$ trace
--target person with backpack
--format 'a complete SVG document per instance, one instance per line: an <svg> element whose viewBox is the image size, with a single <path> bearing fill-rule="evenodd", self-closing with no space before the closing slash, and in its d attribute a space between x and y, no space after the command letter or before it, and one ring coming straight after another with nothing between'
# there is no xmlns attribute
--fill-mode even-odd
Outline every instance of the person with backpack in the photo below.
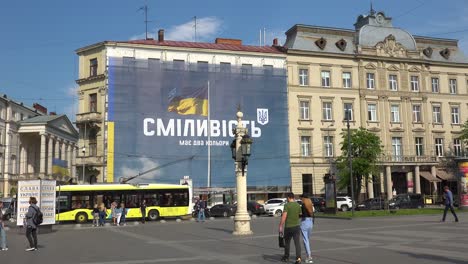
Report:
<svg viewBox="0 0 468 264"><path fill-rule="evenodd" d="M99 226L100 211L99 210L97 202L94 206L92 213L93 215L93 226L95 227Z"/></svg>
<svg viewBox="0 0 468 264"><path fill-rule="evenodd" d="M42 213L37 205L38 200L34 197L30 197L29 202L30 205L24 219L24 225L26 228L26 236L28 240L30 247L25 250L28 251L35 251L38 249L37 246L38 242L37 235L37 230L38 226L42 223L43 217Z"/></svg>
<svg viewBox="0 0 468 264"><path fill-rule="evenodd" d="M3 220L3 216L4 218L2 211L3 207L3 203L4 202L0 201L0 250L3 251L4 251L8 250L6 237L5 226Z"/></svg>

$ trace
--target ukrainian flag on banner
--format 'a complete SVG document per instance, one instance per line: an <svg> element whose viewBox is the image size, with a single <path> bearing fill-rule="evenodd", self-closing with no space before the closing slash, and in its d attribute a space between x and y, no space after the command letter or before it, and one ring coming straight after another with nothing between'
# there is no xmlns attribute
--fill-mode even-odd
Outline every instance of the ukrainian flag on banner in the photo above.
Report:
<svg viewBox="0 0 468 264"><path fill-rule="evenodd" d="M54 158L52 162L52 174L54 175L65 176L69 176L69 173L67 165L67 161Z"/></svg>
<svg viewBox="0 0 468 264"><path fill-rule="evenodd" d="M169 101L168 112L174 112L180 115L197 115L208 116L208 90L206 86L204 87L196 88L191 91L184 91L179 94L177 88L174 88L170 93L168 97Z"/></svg>

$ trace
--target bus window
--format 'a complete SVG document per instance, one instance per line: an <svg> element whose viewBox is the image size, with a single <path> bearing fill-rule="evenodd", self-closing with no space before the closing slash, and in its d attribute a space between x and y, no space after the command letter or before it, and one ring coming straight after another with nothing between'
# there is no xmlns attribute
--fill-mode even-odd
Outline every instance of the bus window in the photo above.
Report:
<svg viewBox="0 0 468 264"><path fill-rule="evenodd" d="M141 202L144 198L146 201L147 206L161 206L162 204L160 203L159 194L157 193L146 193L143 195L143 199L141 199Z"/></svg>
<svg viewBox="0 0 468 264"><path fill-rule="evenodd" d="M62 195L57 197L57 206L56 210L61 212L65 212L70 210L70 200L68 195Z"/></svg>
<svg viewBox="0 0 468 264"><path fill-rule="evenodd" d="M127 193L126 193L123 200L127 208L137 208L139 206L138 195L134 193L130 192L129 192Z"/></svg>
<svg viewBox="0 0 468 264"><path fill-rule="evenodd" d="M188 192L184 190L175 190L173 194L174 198L174 206L188 206Z"/></svg>
<svg viewBox="0 0 468 264"><path fill-rule="evenodd" d="M90 202L90 196L86 195L79 195L73 194L71 197L71 209L82 209L80 208L90 209L92 208Z"/></svg>
<svg viewBox="0 0 468 264"><path fill-rule="evenodd" d="M172 192L165 192L161 195L160 200L160 206L173 206L174 202L173 196Z"/></svg>

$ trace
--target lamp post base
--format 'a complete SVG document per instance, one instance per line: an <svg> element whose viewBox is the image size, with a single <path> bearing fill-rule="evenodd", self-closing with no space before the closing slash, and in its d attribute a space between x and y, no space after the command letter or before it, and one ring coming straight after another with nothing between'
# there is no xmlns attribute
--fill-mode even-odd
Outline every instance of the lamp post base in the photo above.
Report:
<svg viewBox="0 0 468 264"><path fill-rule="evenodd" d="M244 213L240 214L236 214L235 218L234 219L234 230L233 235L239 235L237 236L247 235L251 235L254 233L251 231L250 224L250 216L247 214L249 213Z"/></svg>

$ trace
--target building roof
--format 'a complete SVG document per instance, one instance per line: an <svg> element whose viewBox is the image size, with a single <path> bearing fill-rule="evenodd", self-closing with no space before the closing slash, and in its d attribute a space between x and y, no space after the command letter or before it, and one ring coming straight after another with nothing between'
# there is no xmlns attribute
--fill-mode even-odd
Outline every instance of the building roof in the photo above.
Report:
<svg viewBox="0 0 468 264"><path fill-rule="evenodd" d="M20 121L20 124L40 124L47 123L54 120L62 117L66 115L45 115L43 116L38 116L27 119Z"/></svg>

